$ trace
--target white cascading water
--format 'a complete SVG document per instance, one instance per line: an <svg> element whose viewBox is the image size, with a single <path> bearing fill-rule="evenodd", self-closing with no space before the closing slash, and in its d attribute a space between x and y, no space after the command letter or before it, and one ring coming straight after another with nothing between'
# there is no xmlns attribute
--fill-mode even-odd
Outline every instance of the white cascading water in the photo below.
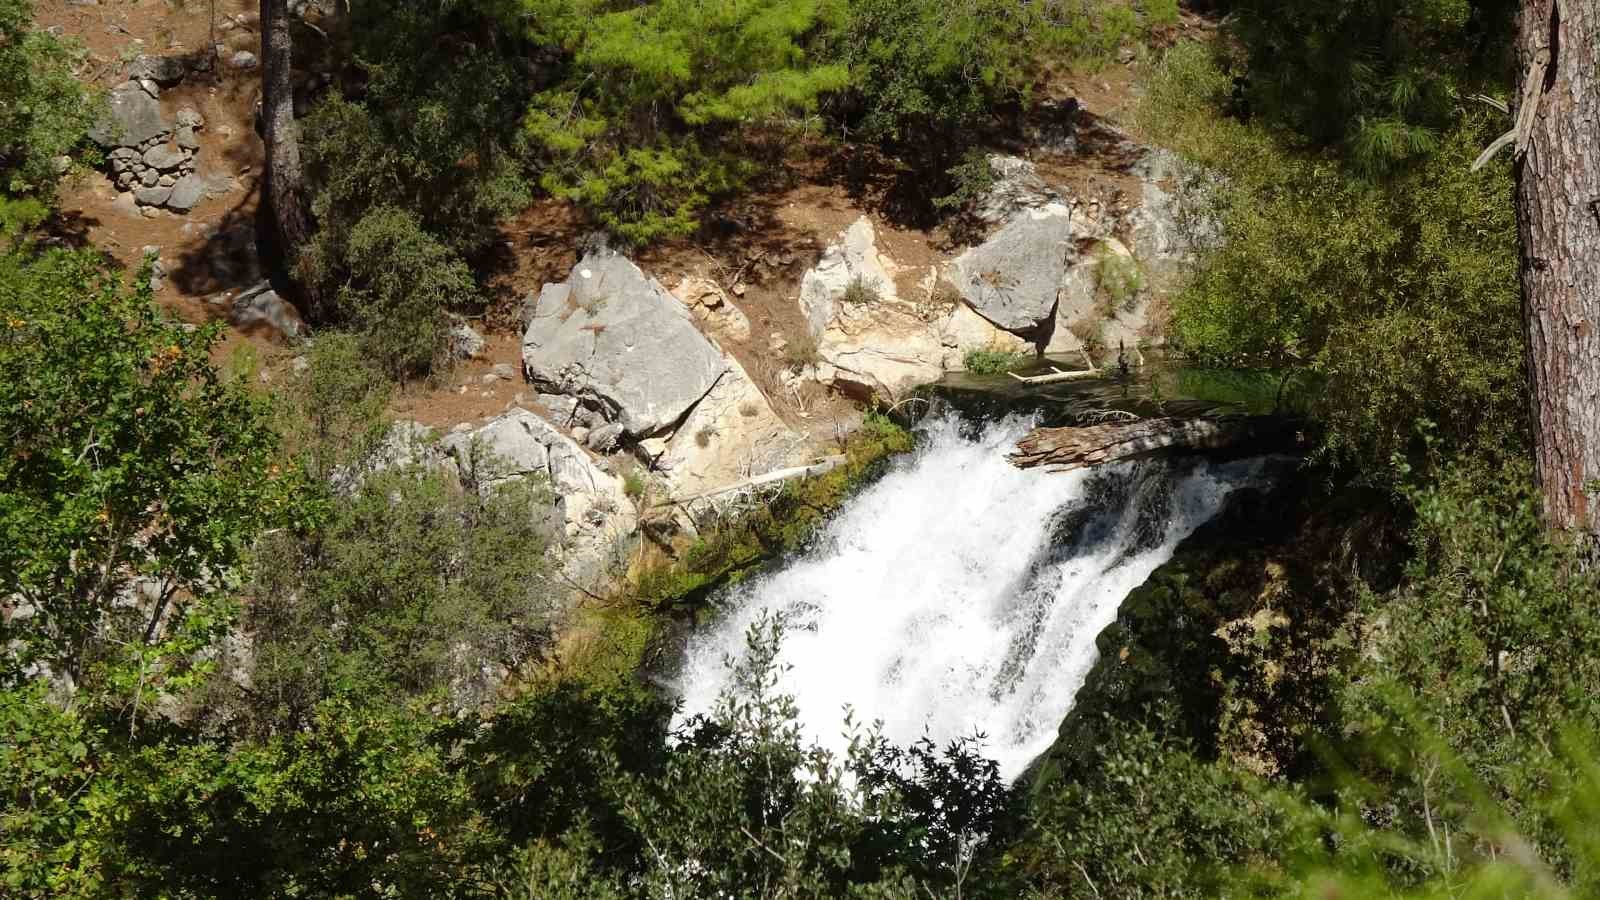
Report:
<svg viewBox="0 0 1600 900"><path fill-rule="evenodd" d="M840 754L845 749L844 710L853 709L856 722L882 721L883 735L902 746L927 735L941 746L981 731L984 754L998 762L1002 778L1013 780L1056 739L1057 730L1096 658L1096 636L1115 619L1121 600L1169 558L1180 541L1217 512L1227 494L1259 477L1260 461L1212 465L1123 464L1067 473L1017 469L1004 458L1032 423L1012 418L991 424L975 436L947 417L923 425L919 449L838 511L808 552L779 570L735 586L718 597L719 621L690 640L678 686L684 701L682 717L709 712L728 682L727 660L744 654L747 629L764 613L781 615L786 628L780 654L781 690L794 696L809 739Z"/></svg>

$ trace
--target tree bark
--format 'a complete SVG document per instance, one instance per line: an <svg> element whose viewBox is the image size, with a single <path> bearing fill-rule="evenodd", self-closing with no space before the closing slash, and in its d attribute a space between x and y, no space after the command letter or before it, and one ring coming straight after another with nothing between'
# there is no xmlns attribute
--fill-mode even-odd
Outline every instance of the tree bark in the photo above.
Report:
<svg viewBox="0 0 1600 900"><path fill-rule="evenodd" d="M1524 0L1519 23L1518 53L1521 70L1519 121L1527 117L1528 129L1517 136L1516 197L1521 254L1521 273L1537 477L1548 524L1566 530L1600 534L1600 499L1593 488L1600 479L1600 81L1597 58L1600 53L1600 0Z"/></svg>
<svg viewBox="0 0 1600 900"><path fill-rule="evenodd" d="M291 19L287 0L260 0L260 11L262 26L262 114L266 161L264 198L270 208L282 257L293 269L311 233L311 225L305 202L304 183L294 119L293 90L291 77L292 55ZM313 301L308 312L315 319L319 311Z"/></svg>

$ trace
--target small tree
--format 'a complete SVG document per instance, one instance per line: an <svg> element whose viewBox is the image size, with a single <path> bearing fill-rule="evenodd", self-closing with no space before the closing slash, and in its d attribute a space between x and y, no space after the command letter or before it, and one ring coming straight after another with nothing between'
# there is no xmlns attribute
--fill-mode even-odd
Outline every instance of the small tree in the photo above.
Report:
<svg viewBox="0 0 1600 900"><path fill-rule="evenodd" d="M0 257L0 597L16 597L24 609L0 626L0 644L16 641L0 680L18 681L36 662L77 681L89 663L123 644L158 640L174 609L222 590L233 581L236 565L259 529L291 510L284 479L273 464L277 444L263 404L240 386L223 380L209 359L217 328L194 329L164 320L151 303L146 278L131 292L88 255L56 252L34 260L16 254ZM136 602L135 586L145 592L145 602Z"/></svg>

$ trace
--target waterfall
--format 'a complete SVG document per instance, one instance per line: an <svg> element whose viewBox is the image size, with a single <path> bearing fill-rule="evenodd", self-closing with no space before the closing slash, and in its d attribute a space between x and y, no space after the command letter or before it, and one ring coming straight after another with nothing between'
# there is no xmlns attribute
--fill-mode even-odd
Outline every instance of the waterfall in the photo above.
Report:
<svg viewBox="0 0 1600 900"><path fill-rule="evenodd" d="M898 461L890 473L849 501L823 529L809 550L777 570L727 589L716 598L717 622L691 638L677 686L684 700L683 717L709 711L728 680L726 660L744 653L746 630L764 611L784 617L781 688L795 697L808 738L836 752L844 751L843 712L849 706L858 722L881 721L885 737L904 745L927 735L940 745L982 732L984 754L998 761L1002 776L1012 781L1049 746L1096 657L1095 637L1115 619L1120 602L1169 557L1180 541L1217 512L1228 493L1260 477L1261 461L1220 464L1155 461L1064 473L1016 469L1004 457L1032 423L1014 417L988 424L977 435L950 416L922 425L918 451Z"/></svg>

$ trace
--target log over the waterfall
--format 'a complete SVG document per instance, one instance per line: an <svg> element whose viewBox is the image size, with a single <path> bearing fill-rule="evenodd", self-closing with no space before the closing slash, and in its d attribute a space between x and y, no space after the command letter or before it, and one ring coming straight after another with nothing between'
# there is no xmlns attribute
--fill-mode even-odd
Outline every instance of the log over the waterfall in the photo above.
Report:
<svg viewBox="0 0 1600 900"><path fill-rule="evenodd" d="M1258 443L1270 445L1270 449L1282 449L1298 440L1294 423L1281 417L1269 416L1231 416L1211 418L1188 418L1166 417L1084 426L1037 428L1019 442L1016 451L1008 457L1018 468L1047 467L1054 471L1066 471L1115 461L1139 458L1163 452L1211 451Z"/></svg>

